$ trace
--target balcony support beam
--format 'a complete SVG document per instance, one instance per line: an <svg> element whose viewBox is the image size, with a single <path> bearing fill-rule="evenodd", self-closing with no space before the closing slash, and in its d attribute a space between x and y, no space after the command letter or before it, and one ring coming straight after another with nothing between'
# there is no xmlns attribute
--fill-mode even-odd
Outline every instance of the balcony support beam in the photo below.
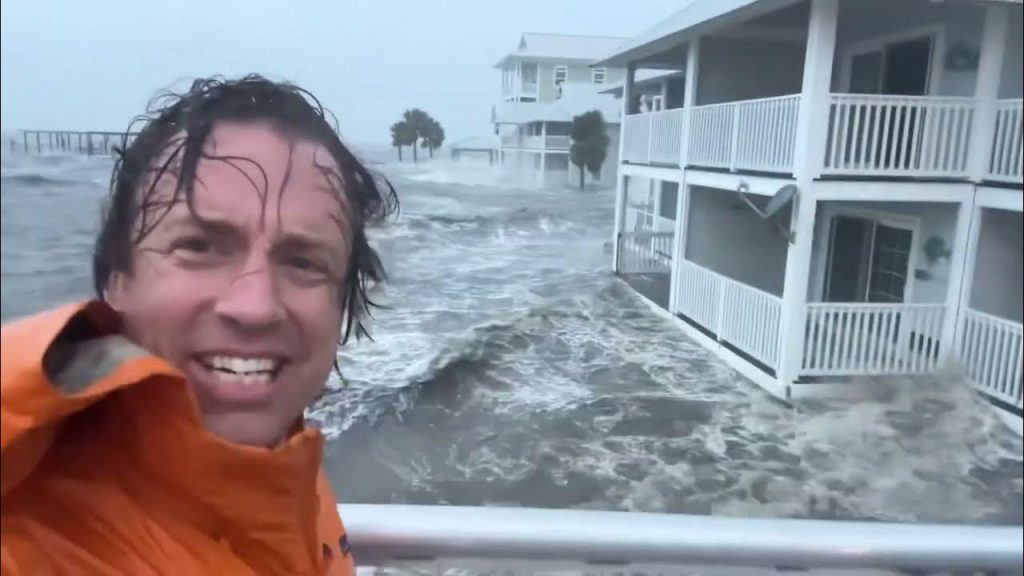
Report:
<svg viewBox="0 0 1024 576"><path fill-rule="evenodd" d="M619 250L619 236L623 229L627 188L626 182L628 177L623 172L621 165L617 175L614 230L612 240L613 244L613 271L618 272ZM633 62L627 64L624 81L622 110L620 117L620 125L622 132L619 139L619 150L617 158L622 162L624 149L626 117L631 112L631 103L635 80L636 66Z"/></svg>
<svg viewBox="0 0 1024 576"><path fill-rule="evenodd" d="M813 233L818 201L812 190L813 181L821 174L824 158L823 152L828 129L831 82L839 8L839 0L815 0L811 4L801 97L798 113L797 134L794 155L795 175L799 192L793 202L790 231L793 239L788 247L785 275L780 332L780 361L776 371L781 389L775 393L789 397L791 384L799 375L803 362L809 279L812 256Z"/></svg>
<svg viewBox="0 0 1024 576"><path fill-rule="evenodd" d="M1007 6L991 4L986 6L984 25L982 34L975 93L976 109L971 132L971 151L969 173L972 180L981 182L988 172L995 133L997 99L1006 44L1007 32L1010 15Z"/></svg>

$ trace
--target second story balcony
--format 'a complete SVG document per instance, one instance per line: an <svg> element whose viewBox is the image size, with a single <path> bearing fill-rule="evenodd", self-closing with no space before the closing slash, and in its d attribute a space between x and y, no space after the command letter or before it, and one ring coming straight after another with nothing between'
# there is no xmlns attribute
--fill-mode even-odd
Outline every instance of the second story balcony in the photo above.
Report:
<svg viewBox="0 0 1024 576"><path fill-rule="evenodd" d="M805 0L736 24L730 29L683 41L674 47L632 63L631 69L645 65L663 69L671 63L681 70L694 63L685 80L694 84L674 99L675 108L664 109L663 103L672 101L672 86L635 82L623 122L622 163L788 175L809 170L815 178L916 178L982 181L1010 185L1022 185L1021 27L1019 6L985 6L955 2L940 4L919 0L903 0L890 6L903 24L882 26L870 19L889 4L839 0L828 91L807 91L803 52L818 23L808 18L812 0ZM802 106L821 110L812 124L800 125ZM1001 26L988 9L1014 14ZM807 142L805 159L797 152L800 141ZM650 93L656 94L653 108L643 104ZM764 97L736 99L747 94Z"/></svg>

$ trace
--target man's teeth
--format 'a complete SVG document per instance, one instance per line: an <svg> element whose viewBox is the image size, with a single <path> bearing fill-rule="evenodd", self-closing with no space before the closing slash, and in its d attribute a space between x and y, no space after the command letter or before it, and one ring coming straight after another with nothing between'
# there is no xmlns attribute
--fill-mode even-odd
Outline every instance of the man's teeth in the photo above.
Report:
<svg viewBox="0 0 1024 576"><path fill-rule="evenodd" d="M270 382L274 372L278 367L278 362L272 359L264 358L243 358L219 356L205 358L204 362L221 381L245 385L266 384Z"/></svg>

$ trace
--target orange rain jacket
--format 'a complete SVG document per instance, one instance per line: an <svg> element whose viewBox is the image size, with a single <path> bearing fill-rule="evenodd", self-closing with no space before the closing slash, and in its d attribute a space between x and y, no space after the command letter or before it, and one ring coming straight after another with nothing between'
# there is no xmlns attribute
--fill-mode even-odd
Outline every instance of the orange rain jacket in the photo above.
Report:
<svg viewBox="0 0 1024 576"><path fill-rule="evenodd" d="M117 315L105 305L97 302L60 309L2 327L0 430L2 434L2 529L0 565L5 576L58 574L139 575L162 574L224 574L351 575L354 571L348 541L335 506L335 499L322 471L323 440L319 433L299 426L283 446L273 450L228 444L203 431L188 384L171 366L119 336Z"/></svg>

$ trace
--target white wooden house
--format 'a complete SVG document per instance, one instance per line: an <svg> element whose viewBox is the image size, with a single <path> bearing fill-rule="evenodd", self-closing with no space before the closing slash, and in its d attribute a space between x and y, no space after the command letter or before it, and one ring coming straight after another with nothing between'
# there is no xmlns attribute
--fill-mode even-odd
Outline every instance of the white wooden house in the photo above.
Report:
<svg viewBox="0 0 1024 576"><path fill-rule="evenodd" d="M998 407L1005 420L1020 432L1022 400L1022 228L1022 6L1020 1L918 0L696 0L594 65L626 67L615 227L615 270L640 292L679 319L684 329L771 393L782 398L851 388L858 376L925 375L954 368ZM669 72L654 91L636 79L650 70ZM651 93L661 97L657 106L649 106ZM771 199L779 210L764 214Z"/></svg>
<svg viewBox="0 0 1024 576"><path fill-rule="evenodd" d="M494 107L491 120L499 139L499 159L502 164L536 176L538 180L561 183L578 181L578 169L569 162L570 128L574 116L592 110L600 110L608 124L611 143L608 158L597 179L613 181L618 162L619 115L621 108L612 95L603 93L605 88L622 82L626 70L620 66L589 66L596 59L626 42L626 38L557 34L523 33L516 49L503 57L496 65L502 72L502 98ZM588 173L587 180L594 180Z"/></svg>

